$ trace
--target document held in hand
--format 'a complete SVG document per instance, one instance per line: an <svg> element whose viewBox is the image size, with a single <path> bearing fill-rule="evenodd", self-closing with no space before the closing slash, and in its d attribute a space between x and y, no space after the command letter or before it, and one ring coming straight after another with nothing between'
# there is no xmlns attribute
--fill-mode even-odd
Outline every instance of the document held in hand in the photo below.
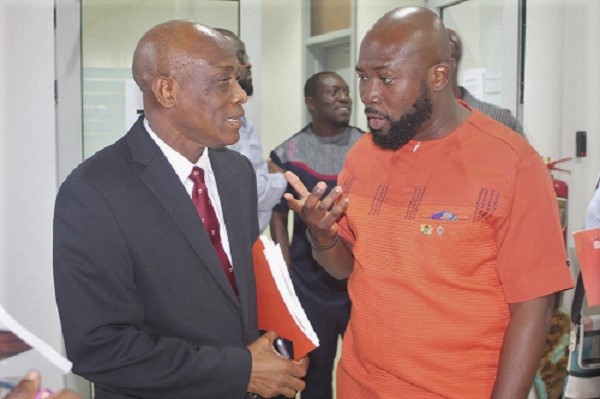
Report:
<svg viewBox="0 0 600 399"><path fill-rule="evenodd" d="M576 251L579 262L587 300L589 306L600 305L600 228L578 231L573 233Z"/></svg>
<svg viewBox="0 0 600 399"><path fill-rule="evenodd" d="M274 244L270 239L263 235L253 244L253 260L257 291L258 323L261 330L272 330L282 337L293 342L294 360L298 360L314 349L319 346L319 340L299 301L290 278L288 269L279 246Z"/></svg>
<svg viewBox="0 0 600 399"><path fill-rule="evenodd" d="M68 373L71 369L72 363L65 358L47 343L35 335L27 329L16 320L0 305L0 397L4 397L10 391L29 369L47 370L55 367L64 373Z"/></svg>

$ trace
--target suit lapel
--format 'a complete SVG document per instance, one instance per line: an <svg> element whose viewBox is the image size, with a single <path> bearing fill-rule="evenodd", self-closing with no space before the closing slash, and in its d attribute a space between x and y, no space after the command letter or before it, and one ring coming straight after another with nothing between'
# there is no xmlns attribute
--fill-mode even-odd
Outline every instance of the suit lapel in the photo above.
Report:
<svg viewBox="0 0 600 399"><path fill-rule="evenodd" d="M140 177L143 182L153 194L172 218L175 223L183 233L185 237L197 254L199 259L232 301L238 305L238 301L222 269L221 265L208 236L193 204L172 167L146 131L140 118L128 134L128 141L134 161L147 165Z"/></svg>

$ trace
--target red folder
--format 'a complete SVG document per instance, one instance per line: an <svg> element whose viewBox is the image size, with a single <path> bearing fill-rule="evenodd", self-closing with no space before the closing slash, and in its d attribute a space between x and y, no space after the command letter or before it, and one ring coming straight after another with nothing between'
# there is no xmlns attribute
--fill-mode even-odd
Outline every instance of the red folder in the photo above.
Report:
<svg viewBox="0 0 600 399"><path fill-rule="evenodd" d="M600 228L578 231L573 233L576 251L579 262L587 300L589 306L600 305Z"/></svg>
<svg viewBox="0 0 600 399"><path fill-rule="evenodd" d="M293 342L294 360L298 360L317 347L296 322L284 300L271 271L271 267L267 258L264 252L265 246L259 237L253 246L253 254L254 270L256 281L258 316L258 321L259 329L267 331L274 331L280 336L292 342Z"/></svg>

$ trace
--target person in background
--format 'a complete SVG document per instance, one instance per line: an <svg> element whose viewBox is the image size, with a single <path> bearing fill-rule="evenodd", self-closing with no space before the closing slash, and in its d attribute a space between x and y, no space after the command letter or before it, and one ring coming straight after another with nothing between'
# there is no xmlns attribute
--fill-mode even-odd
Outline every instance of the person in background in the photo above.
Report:
<svg viewBox="0 0 600 399"><path fill-rule="evenodd" d="M62 184L56 199L54 219L54 283L67 356L73 363L73 372L94 383L95 399L173 399L274 397L280 394L290 398L304 388L305 362L296 363L279 355L272 345L276 335L273 331L258 335L256 294L251 247L258 237L256 179L251 163L242 154L223 148L238 141L247 95L236 80L240 65L228 40L214 29L192 21L176 20L159 24L147 31L138 43L133 56L132 74L143 94L144 112L126 135L79 165Z"/></svg>
<svg viewBox="0 0 600 399"><path fill-rule="evenodd" d="M298 296L320 340L320 346L309 354L310 363L305 381L308 385L302 395L304 399L332 398L332 371L339 337L344 333L349 318L350 304L345 280L339 281L328 275L314 260L305 234L306 226L300 218L294 217L293 235L290 243L288 232L288 210L287 202L283 201L274 208L270 228L273 241L280 244L285 259L291 271L291 277ZM312 121L299 132L295 134L273 150L270 155L272 163L285 170L290 170L297 174L307 187L313 187L319 180L325 180L329 189L335 186L337 176L343 165L344 159L348 151L363 133L360 129L349 125L352 106L348 85L336 72L320 72L312 76L306 81L304 89L305 102Z"/></svg>
<svg viewBox="0 0 600 399"><path fill-rule="evenodd" d="M448 35L450 40L451 58L452 72L451 77L452 89L456 98L464 101L473 108L477 109L492 118L503 124L521 135L525 137L522 126L517 119L512 116L510 110L501 108L493 104L476 99L466 88L458 85L457 77L459 65L462 58L462 40L455 30L447 28Z"/></svg>
<svg viewBox="0 0 600 399"><path fill-rule="evenodd" d="M280 200L287 187L287 183L281 171L271 173L264 156L259 134L254 125L244 116L242 119L242 125L240 129L240 138L238 142L228 146L228 148L239 152L248 158L251 162L256 173L258 197L258 209L259 231L264 231L269 224L271 216L272 209ZM220 32L229 40L233 47L240 65L238 76L238 82L249 98L253 93L252 66L247 55L245 45L238 36L228 30L220 28L215 28Z"/></svg>
<svg viewBox="0 0 600 399"><path fill-rule="evenodd" d="M82 397L74 391L66 389L56 393L52 393L46 390L41 391L41 376L37 370L30 370L18 384L3 399L82 399Z"/></svg>
<svg viewBox="0 0 600 399"><path fill-rule="evenodd" d="M337 369L337 394L339 398L500 399L526 399L547 337L556 292L572 287L551 179L539 154L519 135L465 103L456 101L451 85L450 45L445 27L435 12L423 7L401 7L384 14L362 39L356 70L359 80L359 89L370 131L350 149L336 187L325 195L328 185L320 181L310 192L292 172L286 172L286 177L299 196L285 195L289 206L306 221L313 257L334 277L347 280L353 309L344 338L341 359Z"/></svg>

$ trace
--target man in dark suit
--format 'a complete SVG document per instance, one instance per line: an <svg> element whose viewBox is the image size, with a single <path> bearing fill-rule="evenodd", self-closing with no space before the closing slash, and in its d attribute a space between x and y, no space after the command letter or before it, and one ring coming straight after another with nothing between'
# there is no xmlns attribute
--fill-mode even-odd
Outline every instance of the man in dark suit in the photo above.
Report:
<svg viewBox="0 0 600 399"><path fill-rule="evenodd" d="M304 388L305 364L292 362L278 355L272 345L275 334L271 331L259 338L251 247L258 235L256 182L252 166L244 156L222 147L238 141L246 94L235 80L239 64L227 39L212 28L188 21L170 21L150 29L139 42L133 57L133 76L143 93L145 113L122 139L97 153L74 170L61 187L56 200L54 227L54 267L56 295L67 353L74 366L72 370L95 384L96 399L152 398L163 399L236 398L283 395L290 397ZM207 217L197 201L211 208ZM196 181L198 173L205 175L205 183Z"/></svg>

